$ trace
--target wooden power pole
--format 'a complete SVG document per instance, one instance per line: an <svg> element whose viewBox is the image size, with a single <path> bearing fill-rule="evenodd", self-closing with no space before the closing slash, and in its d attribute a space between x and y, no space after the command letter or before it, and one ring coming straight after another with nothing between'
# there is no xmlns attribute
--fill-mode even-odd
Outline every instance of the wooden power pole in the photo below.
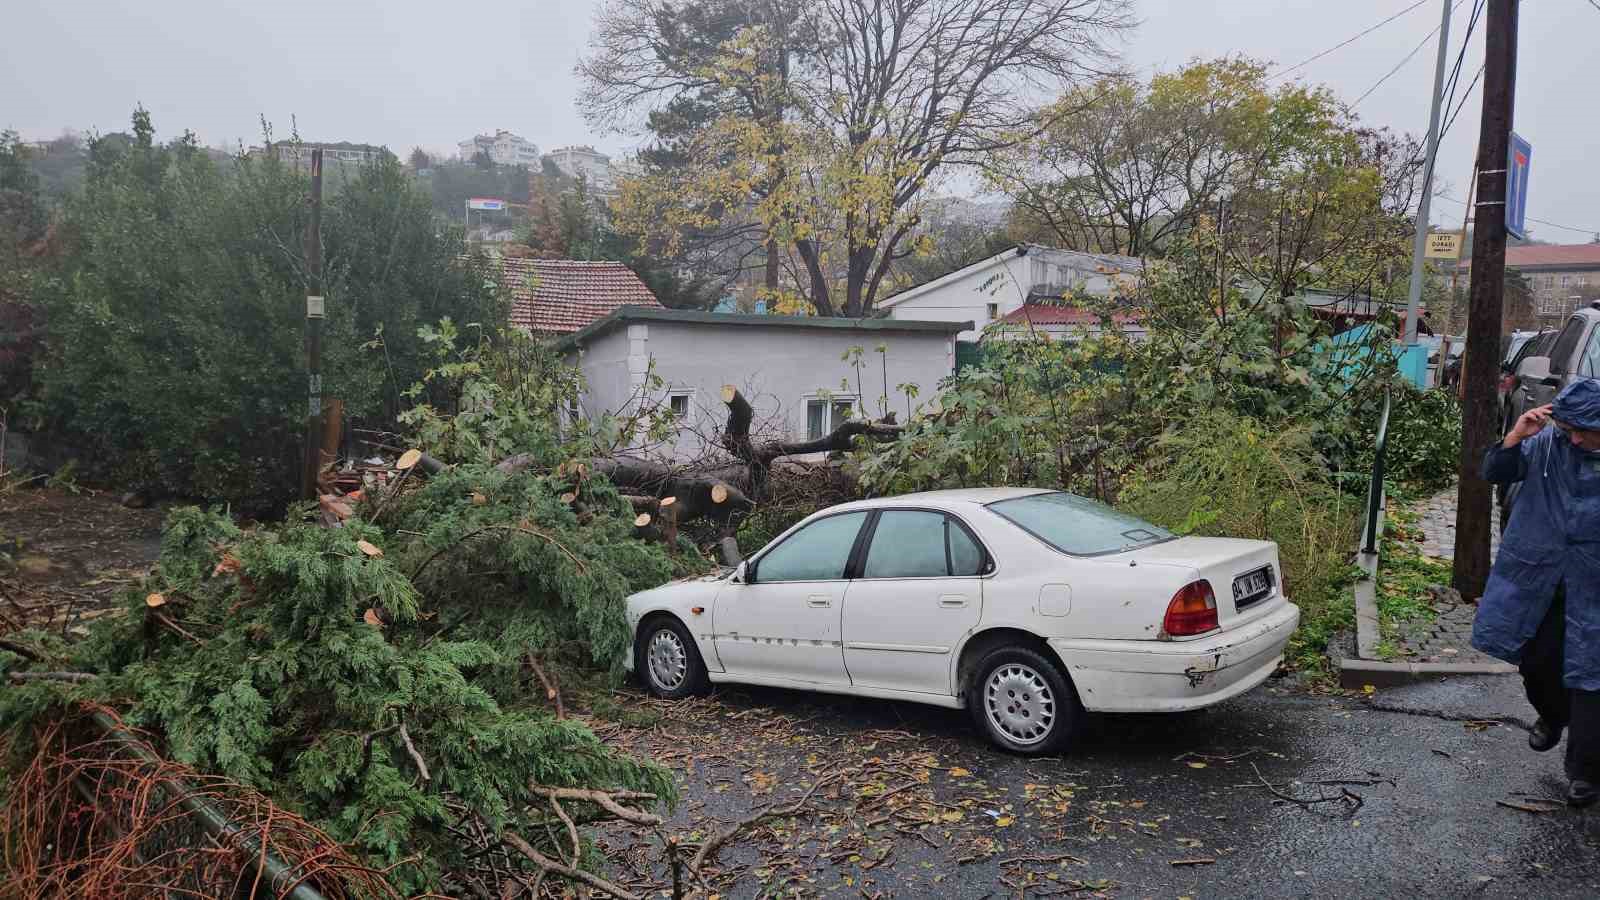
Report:
<svg viewBox="0 0 1600 900"><path fill-rule="evenodd" d="M307 361L308 395L301 494L304 499L315 499L318 491L317 483L321 465L322 425L321 345L324 310L322 256L321 247L322 179L323 150L313 147L311 154L311 200L310 219L305 238L305 251L307 284L305 338Z"/></svg>
<svg viewBox="0 0 1600 900"><path fill-rule="evenodd" d="M1505 212L1508 183L1508 157L1513 119L1516 60L1518 0L1488 0L1487 8L1483 104L1476 170L1477 188L1465 356L1463 363L1463 417L1453 577L1453 584L1465 597L1481 598L1490 568L1491 490L1479 476L1480 459L1497 436L1496 402L1507 230Z"/></svg>

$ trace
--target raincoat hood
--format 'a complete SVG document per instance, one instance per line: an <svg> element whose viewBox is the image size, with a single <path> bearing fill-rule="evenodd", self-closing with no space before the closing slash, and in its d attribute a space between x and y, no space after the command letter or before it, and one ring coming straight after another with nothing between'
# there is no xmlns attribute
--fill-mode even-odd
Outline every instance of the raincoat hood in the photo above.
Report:
<svg viewBox="0 0 1600 900"><path fill-rule="evenodd" d="M1600 431L1600 380L1581 378L1566 386L1555 398L1552 413L1553 419L1579 429L1589 431Z"/></svg>

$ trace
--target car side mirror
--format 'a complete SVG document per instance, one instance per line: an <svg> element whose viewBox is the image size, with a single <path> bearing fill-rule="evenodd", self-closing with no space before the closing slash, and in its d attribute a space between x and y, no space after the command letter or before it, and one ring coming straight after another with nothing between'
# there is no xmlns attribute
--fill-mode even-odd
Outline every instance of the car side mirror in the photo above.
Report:
<svg viewBox="0 0 1600 900"><path fill-rule="evenodd" d="M754 582L754 566L748 561L741 561L735 568L730 578L731 583L749 584Z"/></svg>
<svg viewBox="0 0 1600 900"><path fill-rule="evenodd" d="M1551 358L1544 356L1535 356L1524 359L1519 366L1517 372L1518 377L1526 381L1552 387L1559 386L1560 379L1551 375Z"/></svg>

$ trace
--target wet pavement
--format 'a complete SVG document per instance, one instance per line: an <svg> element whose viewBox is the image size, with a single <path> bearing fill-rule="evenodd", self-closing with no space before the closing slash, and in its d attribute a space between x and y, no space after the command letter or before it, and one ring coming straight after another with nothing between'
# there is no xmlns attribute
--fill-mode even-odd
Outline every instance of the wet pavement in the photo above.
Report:
<svg viewBox="0 0 1600 900"><path fill-rule="evenodd" d="M1059 757L1032 759L996 751L976 736L964 712L768 689L726 689L680 708L632 695L618 706L661 713L657 720L632 726L598 724L606 739L652 753L675 771L684 796L671 825L699 834L772 803L796 799L820 779L825 783L800 817L777 820L725 851L715 888L725 897L812 895L865 897L1102 895L1123 897L1484 896L1594 897L1600 894L1600 811L1583 813L1549 801L1562 795L1559 753L1537 755L1526 747L1526 709L1516 678L1492 677L1425 684L1355 697L1315 693L1281 679L1209 711L1164 716L1092 716L1077 746ZM642 836L611 832L601 842L609 857L634 859L642 885L646 870L665 874L660 854Z"/></svg>

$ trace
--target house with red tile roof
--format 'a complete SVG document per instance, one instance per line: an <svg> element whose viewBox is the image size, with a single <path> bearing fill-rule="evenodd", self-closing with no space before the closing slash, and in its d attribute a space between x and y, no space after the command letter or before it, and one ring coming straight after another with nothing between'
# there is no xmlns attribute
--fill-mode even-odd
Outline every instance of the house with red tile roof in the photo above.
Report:
<svg viewBox="0 0 1600 900"><path fill-rule="evenodd" d="M1102 315L1096 311L1079 306L1050 303L1030 302L1003 316L984 337L1005 340L1011 340L1044 337L1054 340L1076 340L1101 333L1103 325ZM1147 333L1141 311L1131 308L1127 311L1113 313L1112 320L1124 335L1134 340L1143 339Z"/></svg>
<svg viewBox="0 0 1600 900"><path fill-rule="evenodd" d="M577 332L625 306L664 309L653 293L633 271L621 262L539 259L502 257L492 262L501 286L511 297L510 324L539 336L560 337Z"/></svg>
<svg viewBox="0 0 1600 900"><path fill-rule="evenodd" d="M1506 268L1525 276L1535 297L1535 310L1541 328L1558 327L1577 308L1600 297L1600 242L1584 244L1564 245L1533 244L1508 247L1506 251ZM1470 259L1462 261L1462 273L1469 271L1471 263Z"/></svg>

